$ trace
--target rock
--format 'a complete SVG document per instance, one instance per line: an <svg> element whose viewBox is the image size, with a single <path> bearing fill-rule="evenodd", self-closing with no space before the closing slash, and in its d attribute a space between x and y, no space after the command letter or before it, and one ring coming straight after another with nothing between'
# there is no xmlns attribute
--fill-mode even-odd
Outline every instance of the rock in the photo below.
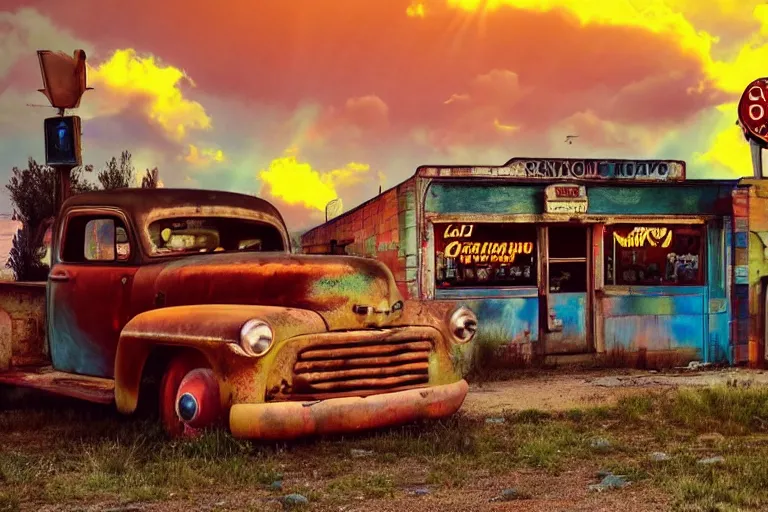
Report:
<svg viewBox="0 0 768 512"><path fill-rule="evenodd" d="M412 491L412 494L416 496L423 496L428 495L430 494L430 490L426 488L417 488Z"/></svg>
<svg viewBox="0 0 768 512"><path fill-rule="evenodd" d="M666 461L670 460L670 456L667 454L663 452L652 452L649 457L651 461L658 462Z"/></svg>
<svg viewBox="0 0 768 512"><path fill-rule="evenodd" d="M369 450L353 449L351 449L350 452L351 456L355 458L359 458L372 456L374 452Z"/></svg>
<svg viewBox="0 0 768 512"><path fill-rule="evenodd" d="M502 491L501 496L501 501L509 501L514 500L518 498L518 491L513 488L509 488L511 489L506 489Z"/></svg>
<svg viewBox="0 0 768 512"><path fill-rule="evenodd" d="M698 435L697 439L699 442L708 443L714 443L721 442L725 440L725 438L722 434L718 433L710 433L706 434Z"/></svg>
<svg viewBox="0 0 768 512"><path fill-rule="evenodd" d="M487 424L504 424L505 422L505 418L501 417L490 417L485 420L486 425Z"/></svg>
<svg viewBox="0 0 768 512"><path fill-rule="evenodd" d="M277 480L273 482L272 482L270 486L270 489L273 490L282 490L283 486L283 484L282 480Z"/></svg>
<svg viewBox="0 0 768 512"><path fill-rule="evenodd" d="M283 504L286 509L289 509L294 507L305 506L309 504L309 500L302 495L298 494L291 494L284 497L282 501Z"/></svg>
<svg viewBox="0 0 768 512"><path fill-rule="evenodd" d="M500 495L489 500L491 502L501 502L519 500L528 498L528 496L520 493L517 489L511 488L502 491Z"/></svg>
<svg viewBox="0 0 768 512"><path fill-rule="evenodd" d="M697 463L706 465L717 464L725 462L725 461L724 457L720 456L714 456L716 457L705 458L698 460Z"/></svg>
<svg viewBox="0 0 768 512"><path fill-rule="evenodd" d="M589 486L589 490L600 492L609 490L614 489L620 489L631 484L624 476L620 475L607 474L602 480L599 484L593 484Z"/></svg>
<svg viewBox="0 0 768 512"><path fill-rule="evenodd" d="M598 450L606 450L611 447L611 443L607 440L603 438L595 438L590 443L591 448Z"/></svg>

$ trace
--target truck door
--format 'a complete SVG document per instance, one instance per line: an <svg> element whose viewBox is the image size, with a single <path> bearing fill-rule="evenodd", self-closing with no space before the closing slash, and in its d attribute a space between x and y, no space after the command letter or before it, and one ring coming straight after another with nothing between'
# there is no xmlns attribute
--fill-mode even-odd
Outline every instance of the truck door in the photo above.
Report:
<svg viewBox="0 0 768 512"><path fill-rule="evenodd" d="M71 210L64 221L59 247L53 256L48 285L48 334L53 367L60 371L109 378L114 378L114 362L119 333L128 320L130 291L134 275L138 268L138 252L125 215L114 209L95 210L91 208L83 211Z"/></svg>

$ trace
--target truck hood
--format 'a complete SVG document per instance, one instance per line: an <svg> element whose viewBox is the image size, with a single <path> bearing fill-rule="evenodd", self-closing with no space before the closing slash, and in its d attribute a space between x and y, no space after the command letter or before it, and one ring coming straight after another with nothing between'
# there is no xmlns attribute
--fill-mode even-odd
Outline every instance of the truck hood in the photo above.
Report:
<svg viewBox="0 0 768 512"><path fill-rule="evenodd" d="M321 315L330 330L383 327L398 318L402 309L402 298L391 273L386 266L373 260L348 256L295 255L284 253L254 253L226 253L189 256L143 267L137 275L134 285L140 289L138 295L153 301L152 307L210 304L237 304L278 306L311 310Z"/></svg>

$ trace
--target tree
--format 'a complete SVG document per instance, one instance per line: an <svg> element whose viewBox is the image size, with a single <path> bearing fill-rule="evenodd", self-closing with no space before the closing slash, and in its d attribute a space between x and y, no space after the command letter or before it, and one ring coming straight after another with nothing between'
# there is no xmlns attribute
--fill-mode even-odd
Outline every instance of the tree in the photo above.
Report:
<svg viewBox="0 0 768 512"><path fill-rule="evenodd" d="M159 180L159 171L157 167L152 168L154 169L147 169L145 174L142 179L141 188L158 188Z"/></svg>
<svg viewBox="0 0 768 512"><path fill-rule="evenodd" d="M27 168L21 169L14 167L10 181L6 186L15 209L16 218L22 223L22 228L15 234L9 259L5 265L12 270L17 281L46 280L48 267L40 261L45 252L43 242L46 230L53 222L55 214L56 171L50 167L38 164L33 158L29 158ZM95 189L94 185L86 181L82 175L83 170L88 171L92 169L89 165L84 168L76 168L71 173L71 193L76 194Z"/></svg>
<svg viewBox="0 0 768 512"><path fill-rule="evenodd" d="M56 172L53 168L37 163L33 158L29 158L27 169L13 168L11 178L6 187L10 193L16 217L22 223L22 227L14 237L12 249L6 266L12 269L16 280L23 281L45 280L49 269L47 265L40 261L46 253L43 242L47 230L52 224L57 213L55 210ZM99 173L97 179L103 189L129 188L133 186L135 170L133 166L131 152L122 151L119 161L114 156ZM82 171L93 171L93 166L89 165L84 167L73 169L71 173L71 195L98 189L97 186L85 180ZM152 170L147 169L142 179L142 188L156 188L159 184L159 171L154 167Z"/></svg>
<svg viewBox="0 0 768 512"><path fill-rule="evenodd" d="M36 244L30 230L29 226L23 224L14 236L6 267L12 269L14 277L17 281L43 281L47 279L49 268L42 260L45 255L45 249L42 244Z"/></svg>
<svg viewBox="0 0 768 512"><path fill-rule="evenodd" d="M115 157L106 162L106 167L100 171L97 178L103 189L107 190L123 188L130 188L133 183L135 169L132 163L132 157L131 153L127 151L123 151L120 156L119 163Z"/></svg>

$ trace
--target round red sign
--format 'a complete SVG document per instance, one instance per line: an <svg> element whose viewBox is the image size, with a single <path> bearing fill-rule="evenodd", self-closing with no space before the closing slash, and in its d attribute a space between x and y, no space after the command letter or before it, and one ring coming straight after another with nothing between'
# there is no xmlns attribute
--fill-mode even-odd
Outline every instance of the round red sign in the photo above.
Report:
<svg viewBox="0 0 768 512"><path fill-rule="evenodd" d="M768 78L760 78L750 83L747 87L742 95L738 105L738 115L739 121L746 134L749 138L761 143L761 145L768 145Z"/></svg>

